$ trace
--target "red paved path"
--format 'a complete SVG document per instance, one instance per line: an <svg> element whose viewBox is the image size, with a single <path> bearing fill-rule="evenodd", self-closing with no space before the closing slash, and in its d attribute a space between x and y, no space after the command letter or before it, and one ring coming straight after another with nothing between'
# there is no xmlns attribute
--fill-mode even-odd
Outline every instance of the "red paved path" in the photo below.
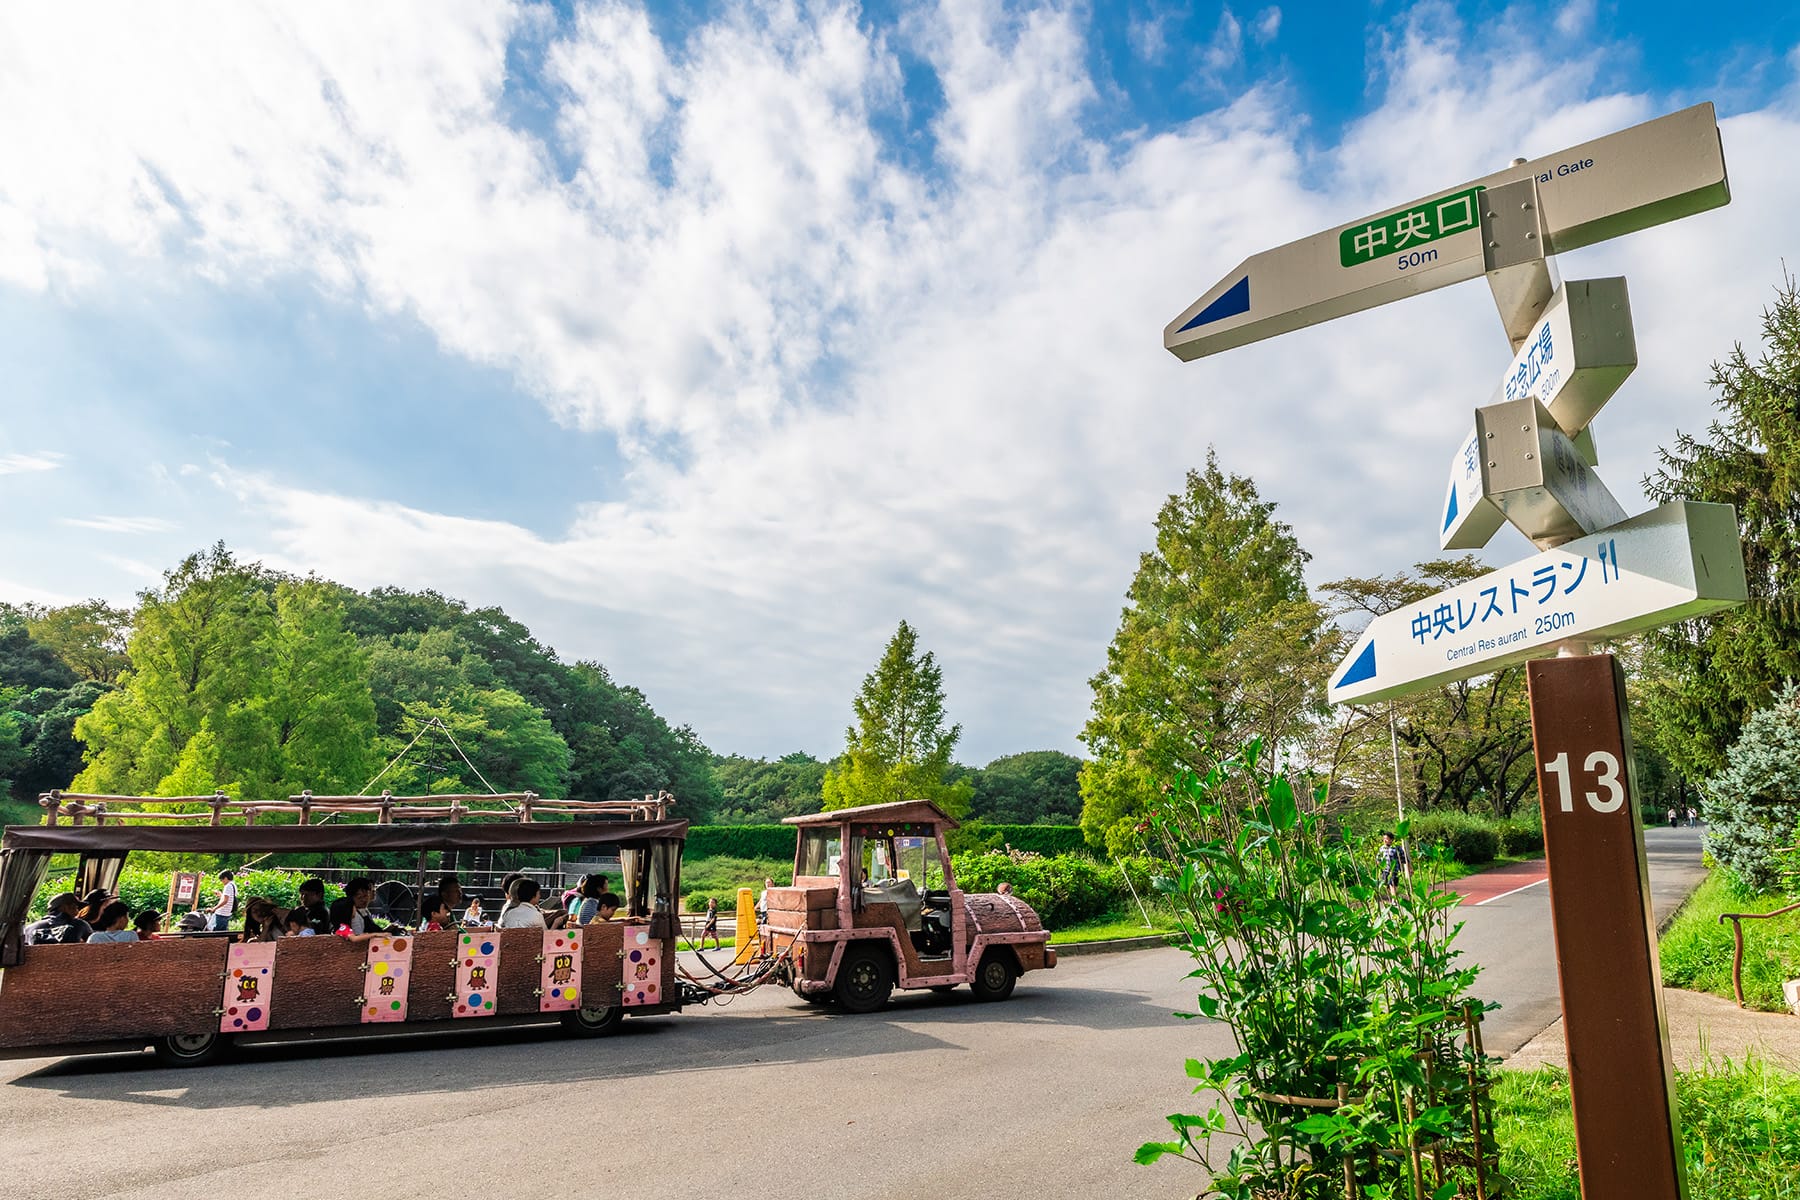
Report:
<svg viewBox="0 0 1800 1200"><path fill-rule="evenodd" d="M1464 877L1446 885L1448 889L1459 893L1462 906L1479 905L1540 882L1547 878L1547 867L1545 859L1536 859L1527 862L1511 864Z"/></svg>

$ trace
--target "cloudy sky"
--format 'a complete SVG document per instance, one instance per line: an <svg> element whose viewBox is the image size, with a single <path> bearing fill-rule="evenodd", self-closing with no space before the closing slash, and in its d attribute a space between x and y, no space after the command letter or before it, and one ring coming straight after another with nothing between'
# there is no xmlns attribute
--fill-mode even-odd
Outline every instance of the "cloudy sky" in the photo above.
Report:
<svg viewBox="0 0 1800 1200"><path fill-rule="evenodd" d="M0 599L129 598L185 553L221 538L243 555L359 586L429 587L510 610L568 658L596 658L722 752L836 751L854 688L902 617L939 656L967 762L1034 747L1076 748L1089 690L1159 504L1215 444L1226 468L1253 476L1312 552L1314 582L1429 558L1449 454L1511 355L1479 282L1183 366L1161 349L1161 327L1248 254L1704 99L1717 103L1733 188L1730 207L1563 257L1564 277L1629 276L1642 366L1597 422L1602 474L1633 511L1656 444L1706 420L1708 363L1756 330L1783 263L1800 269L1800 17L1787 2L1733 4L1696 23L1691 3L1102 3L429 3L5 6L0 12ZM1487 553L1498 564L1529 549L1504 532Z"/></svg>

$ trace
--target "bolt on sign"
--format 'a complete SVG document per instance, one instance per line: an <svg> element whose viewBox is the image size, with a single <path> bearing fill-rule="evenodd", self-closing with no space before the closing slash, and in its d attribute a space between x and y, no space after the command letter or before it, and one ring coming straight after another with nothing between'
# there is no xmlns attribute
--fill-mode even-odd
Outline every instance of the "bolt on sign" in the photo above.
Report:
<svg viewBox="0 0 1800 1200"><path fill-rule="evenodd" d="M1444 548L1479 548L1506 521L1532 539L1540 554L1371 621L1333 677L1332 703L1366 703L1493 671L1555 649L1574 656L1530 661L1526 667L1584 1200L1681 1200L1685 1185L1637 804L1621 672L1611 655L1585 655L1586 641L1639 631L1744 602L1746 583L1736 516L1731 506L1676 502L1630 519L1597 477L1589 423L1637 363L1623 279L1558 282L1553 255L1726 204L1731 199L1713 106L1701 104L1249 257L1164 327L1164 348L1187 361L1451 284L1485 276L1515 358L1452 460L1451 484L1435 530Z"/></svg>

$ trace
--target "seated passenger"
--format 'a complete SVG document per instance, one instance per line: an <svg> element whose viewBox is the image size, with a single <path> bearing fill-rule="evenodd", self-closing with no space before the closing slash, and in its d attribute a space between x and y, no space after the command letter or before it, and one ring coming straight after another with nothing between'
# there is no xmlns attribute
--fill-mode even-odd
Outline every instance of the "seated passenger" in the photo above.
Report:
<svg viewBox="0 0 1800 1200"><path fill-rule="evenodd" d="M45 917L24 927L21 936L26 945L71 944L83 944L93 931L91 926L76 915L79 904L78 898L73 892L64 892L51 897Z"/></svg>
<svg viewBox="0 0 1800 1200"><path fill-rule="evenodd" d="M471 896L468 904L462 915L462 923L466 926L482 926L487 923L483 914L482 900L477 896Z"/></svg>
<svg viewBox="0 0 1800 1200"><path fill-rule="evenodd" d="M132 923L141 941L159 940L161 934L161 924L163 913L150 909L138 913Z"/></svg>
<svg viewBox="0 0 1800 1200"><path fill-rule="evenodd" d="M621 903L620 899L617 895L610 892L603 892L597 899L597 908L596 919L600 921L612 921Z"/></svg>
<svg viewBox="0 0 1800 1200"><path fill-rule="evenodd" d="M130 915L128 906L122 902L114 901L105 906L97 916L97 929L86 938L88 944L134 942L139 940L138 932L127 927Z"/></svg>
<svg viewBox="0 0 1800 1200"><path fill-rule="evenodd" d="M243 929L238 940L242 942L266 942L276 940L282 926L277 909L271 900L260 895L246 900Z"/></svg>
<svg viewBox="0 0 1800 1200"><path fill-rule="evenodd" d="M317 932L307 921L300 909L297 907L288 911L283 920L283 937L304 937L317 936Z"/></svg>
<svg viewBox="0 0 1800 1200"><path fill-rule="evenodd" d="M514 880L508 894L508 899L501 909L497 923L499 928L546 928L545 918L535 903L541 892L539 885L529 878L520 877Z"/></svg>
<svg viewBox="0 0 1800 1200"><path fill-rule="evenodd" d="M366 877L357 877L345 884L345 895L331 904L329 911L332 930L340 935L356 937L372 934L388 932L391 927L377 920L368 910L374 894L374 883Z"/></svg>
<svg viewBox="0 0 1800 1200"><path fill-rule="evenodd" d="M463 904L463 890L458 877L454 874L446 874L439 877L435 884L437 893L452 916L450 920L445 922L444 928L454 928L456 924L455 915Z"/></svg>
<svg viewBox="0 0 1800 1200"><path fill-rule="evenodd" d="M301 883L298 890L298 905L287 913L287 922L291 923L297 918L305 928L316 934L330 933L333 928L331 913L325 902L325 886L322 880L315 878L308 878Z"/></svg>
<svg viewBox="0 0 1800 1200"><path fill-rule="evenodd" d="M420 908L422 919L418 929L422 932L437 932L454 926L449 907L439 892L427 892Z"/></svg>
<svg viewBox="0 0 1800 1200"><path fill-rule="evenodd" d="M107 905L116 898L103 889L93 889L83 897L80 908L75 912L78 918L89 923L95 929L100 928L100 917Z"/></svg>
<svg viewBox="0 0 1800 1200"><path fill-rule="evenodd" d="M605 894L603 884L603 877L590 875L583 877L579 894L573 906L569 910L569 926L586 924L595 919L598 914L600 897Z"/></svg>

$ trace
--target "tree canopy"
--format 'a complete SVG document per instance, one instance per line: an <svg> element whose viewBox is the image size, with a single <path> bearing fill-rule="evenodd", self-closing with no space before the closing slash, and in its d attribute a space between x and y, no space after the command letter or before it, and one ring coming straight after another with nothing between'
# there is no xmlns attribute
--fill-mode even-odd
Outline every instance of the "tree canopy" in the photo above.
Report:
<svg viewBox="0 0 1800 1200"><path fill-rule="evenodd" d="M1642 705L1652 720L1656 747L1682 774L1697 781L1725 767L1727 751L1751 713L1766 706L1783 681L1800 677L1800 299L1793 276L1786 276L1763 315L1761 353L1753 358L1740 343L1724 361L1713 363L1710 385L1717 414L1702 437L1679 432L1672 446L1659 450L1660 466L1644 480L1645 493L1658 502L1680 499L1735 504L1742 536L1749 597L1745 605L1645 634L1646 666Z"/></svg>
<svg viewBox="0 0 1800 1200"><path fill-rule="evenodd" d="M1167 498L1156 519L1154 549L1142 555L1103 670L1092 679L1093 712L1081 735L1093 756L1081 771L1082 825L1091 843L1119 851L1132 846L1132 829L1159 788L1183 771L1206 768L1210 746L1233 747L1256 738L1272 748L1294 739L1322 704L1322 680L1330 665L1322 612L1308 596L1302 573L1309 556L1248 478L1226 474L1211 450L1204 469L1188 473L1183 491Z"/></svg>
<svg viewBox="0 0 1800 1200"><path fill-rule="evenodd" d="M855 723L846 729L846 750L838 766L826 772L821 783L824 810L913 799L932 799L952 817L966 813L973 788L967 782L948 779L962 726L948 723L941 670L931 652L919 652L917 632L903 619L872 672L866 676L853 703Z"/></svg>

